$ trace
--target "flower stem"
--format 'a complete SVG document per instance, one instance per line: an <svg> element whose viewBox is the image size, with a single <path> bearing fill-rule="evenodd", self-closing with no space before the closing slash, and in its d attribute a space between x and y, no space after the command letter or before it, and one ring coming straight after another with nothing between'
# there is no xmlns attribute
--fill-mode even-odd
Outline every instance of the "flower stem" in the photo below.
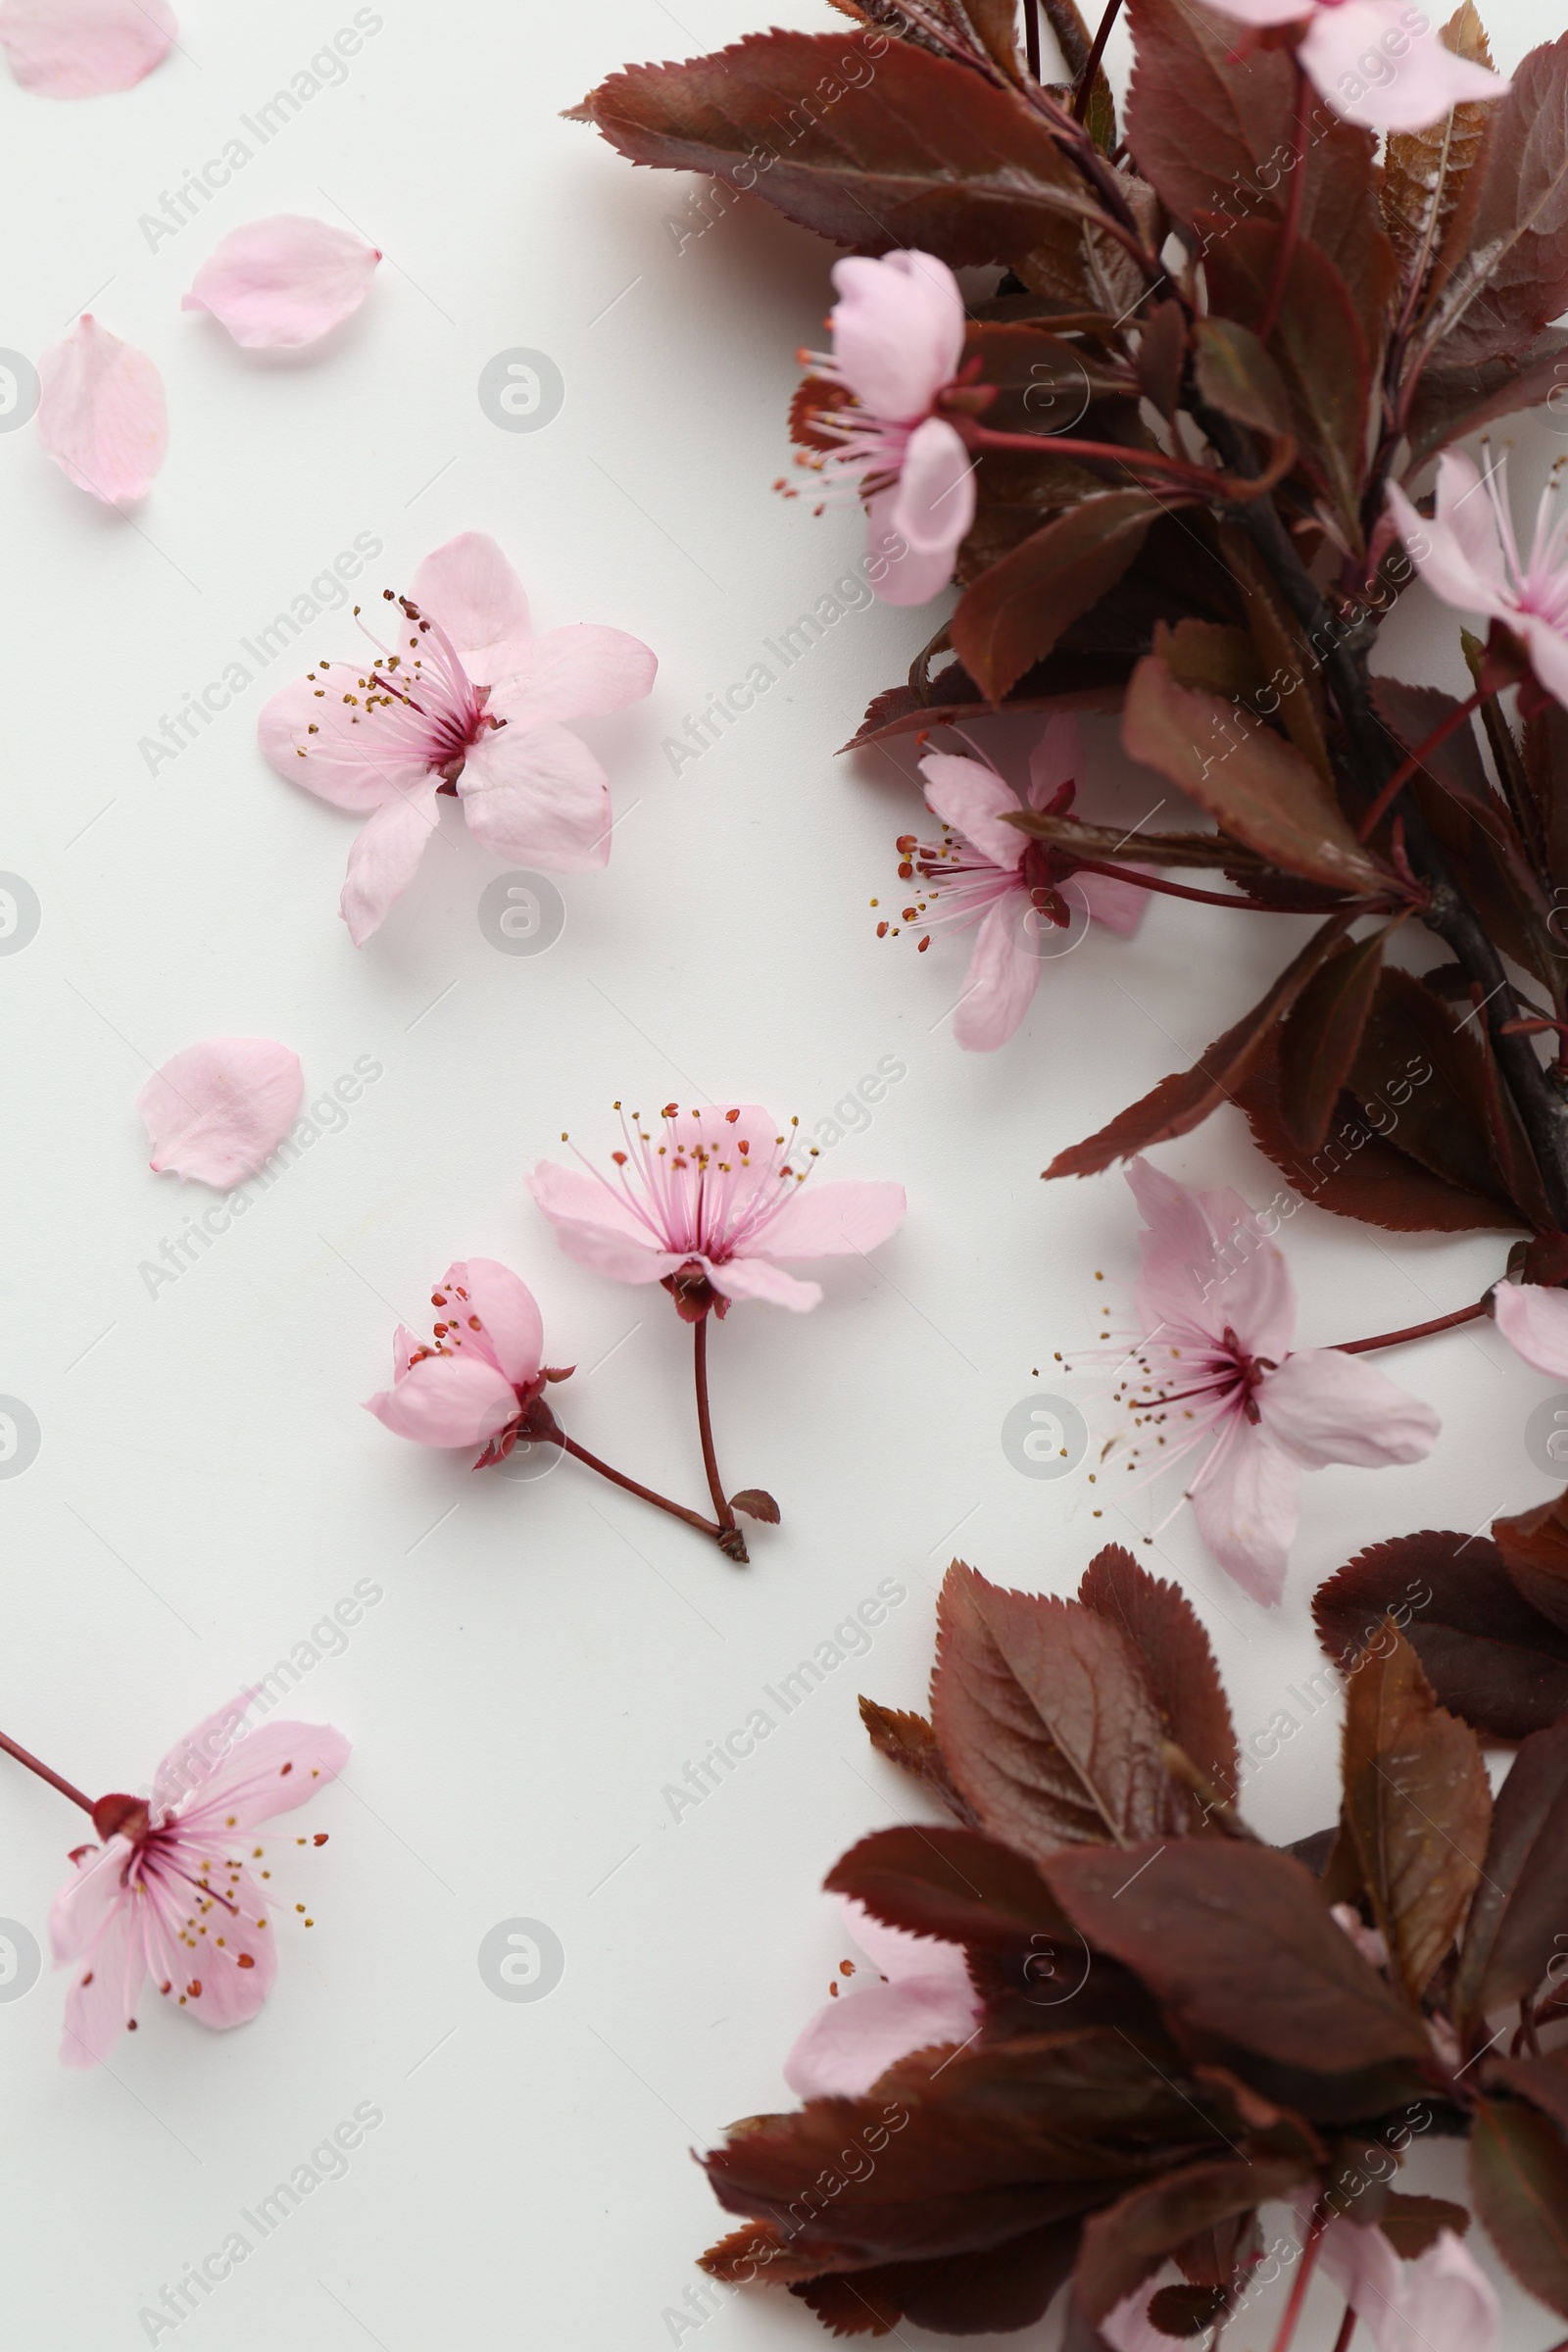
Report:
<svg viewBox="0 0 1568 2352"><path fill-rule="evenodd" d="M1356 1355L1435 1334L1485 1316L1489 1310L1487 1300L1483 1299L1471 1305L1422 1323L1353 1342L1337 1344L1336 1351Z"/></svg>
<svg viewBox="0 0 1568 2352"><path fill-rule="evenodd" d="M1353 2306L1348 2305L1332 2352L1348 2352L1356 2329L1358 2315Z"/></svg>
<svg viewBox="0 0 1568 2352"><path fill-rule="evenodd" d="M1120 10L1121 0L1108 0L1088 56L1079 75L1072 111L1075 120L1082 123L1086 122L1095 80L1100 69L1108 37Z"/></svg>
<svg viewBox="0 0 1568 2352"><path fill-rule="evenodd" d="M707 1373L707 1334L710 1317L704 1314L694 1325L694 1369L698 1421L705 1466L710 1494L719 1523L719 1539L722 1544L726 1535L739 1542L739 1533L734 1513L726 1497L718 1469L712 1434ZM743 1545L739 1557L745 1558Z"/></svg>
<svg viewBox="0 0 1568 2352"><path fill-rule="evenodd" d="M1309 108L1309 82L1297 56L1292 175L1284 223L1277 251L1273 278L1263 316L1256 330L1259 340L1266 345L1278 323L1298 244L1303 204Z"/></svg>
<svg viewBox="0 0 1568 2352"><path fill-rule="evenodd" d="M26 1750L4 1735L0 1733L0 1748L71 1800L90 1816L94 1810L93 1801L73 1785L54 1772Z"/></svg>
<svg viewBox="0 0 1568 2352"><path fill-rule="evenodd" d="M721 1526L677 1503L614 1469L591 1453L559 1429L548 1434L565 1452L601 1476L696 1529L707 1537L721 1541L724 1531Z"/></svg>
<svg viewBox="0 0 1568 2352"><path fill-rule="evenodd" d="M1040 80L1042 60L1039 13L1039 0L1023 0L1023 17L1026 57L1029 73L1037 84Z"/></svg>
<svg viewBox="0 0 1568 2352"><path fill-rule="evenodd" d="M1126 882L1134 887L1209 905L1275 913L1301 911L1291 907L1233 894L1217 894L1175 883L1143 871L1133 871L1111 862L1086 858L1074 858L1075 868Z"/></svg>
<svg viewBox="0 0 1568 2352"><path fill-rule="evenodd" d="M1470 719L1483 699L1479 688L1463 703L1454 708L1397 768L1379 793L1357 828L1357 839L1364 843L1368 839L1403 786L1425 762L1429 756Z"/></svg>
<svg viewBox="0 0 1568 2352"><path fill-rule="evenodd" d="M1303 2247L1298 2270L1272 2352L1290 2352L1321 2244L1323 2231L1320 2228L1313 2230Z"/></svg>

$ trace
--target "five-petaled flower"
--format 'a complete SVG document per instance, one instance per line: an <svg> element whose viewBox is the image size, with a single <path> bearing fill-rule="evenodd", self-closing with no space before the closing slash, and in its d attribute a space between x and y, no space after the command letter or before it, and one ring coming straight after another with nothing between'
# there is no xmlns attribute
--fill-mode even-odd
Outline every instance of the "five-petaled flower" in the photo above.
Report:
<svg viewBox="0 0 1568 2352"><path fill-rule="evenodd" d="M881 601L908 607L935 598L952 576L956 550L970 527L976 507L971 459L956 426L935 412L939 396L958 376L965 337L963 296L948 265L921 251L896 251L878 260L857 257L837 262L831 274L839 299L829 317L832 354L801 353L815 381L834 389L835 401L808 410L807 425L816 455L797 461L817 470L829 488L846 485L868 506L869 575Z"/></svg>
<svg viewBox="0 0 1568 2352"><path fill-rule="evenodd" d="M1298 1517L1300 1470L1340 1463L1371 1467L1419 1461L1429 1452L1441 1426L1438 1414L1353 1354L1335 1348L1290 1351L1297 1300L1285 1258L1239 1195L1227 1188L1197 1193L1137 1158L1125 1173L1148 1225L1142 1237L1143 1271L1133 1293L1135 1333L1121 1354L1117 1398L1131 1409L1139 1435L1129 1459L1152 1458L1155 1472L1207 1448L1185 1490L1203 1539L1221 1565L1261 1602L1279 1601Z"/></svg>
<svg viewBox="0 0 1568 2352"><path fill-rule="evenodd" d="M1396 483L1388 485L1389 508L1407 551L1426 582L1444 602L1458 610L1487 615L1518 642L1542 687L1558 701L1568 705L1568 514L1560 504L1561 460L1553 466L1538 509L1534 538L1528 560L1521 551L1508 504L1506 457L1489 465L1485 474L1468 454L1448 452L1439 462L1435 516L1428 522Z"/></svg>
<svg viewBox="0 0 1568 2352"><path fill-rule="evenodd" d="M564 872L607 863L612 824L609 782L597 760L564 722L622 709L649 694L657 659L640 641L616 629L581 623L532 638L524 588L493 539L469 532L448 543L419 564L407 597L382 596L398 616L386 645L360 623L375 652L367 663L321 661L308 676L274 695L260 714L260 745L275 770L336 806L368 816L351 851L340 909L356 946L372 934L412 878L437 823L437 802L443 794L460 798L469 830L486 849L516 863Z"/></svg>
<svg viewBox="0 0 1568 2352"><path fill-rule="evenodd" d="M940 844L923 844L909 834L899 839L901 880L919 877L923 895L904 911L904 927L920 931L922 949L938 929L980 925L963 993L954 1016L954 1035L959 1047L980 1052L998 1049L1012 1036L1029 1008L1044 958L1067 945L1074 913L1090 916L1125 937L1137 931L1149 894L1135 883L1080 869L1080 860L1004 820L1025 805L996 769L980 760L945 753L928 753L920 761L928 806L951 831ZM1083 758L1076 718L1056 716L1050 721L1030 760L1029 808L1059 814L1071 809Z"/></svg>
<svg viewBox="0 0 1568 2352"><path fill-rule="evenodd" d="M781 1134L771 1113L754 1104L680 1109L672 1102L662 1109L655 1134L644 1129L639 1113L621 1114L624 1148L613 1152L614 1179L585 1163L580 1170L541 1161L527 1183L568 1257L617 1280L665 1285L684 1319L697 1322L712 1308L722 1317L735 1299L760 1299L804 1311L820 1302L820 1288L784 1272L778 1262L865 1252L890 1237L907 1204L902 1185L849 1180L804 1188L815 1151L802 1153L794 1122Z"/></svg>
<svg viewBox="0 0 1568 2352"><path fill-rule="evenodd" d="M342 1769L350 1752L348 1740L332 1727L279 1722L241 1732L250 1692L198 1725L157 1767L150 1798L116 1793L100 1798L92 1813L101 1845L75 1849L74 1875L55 1899L49 1922L55 1961L75 1971L66 2004L62 2061L82 2069L102 2062L123 2030L135 2030L137 2005L146 1981L208 2026L224 2029L247 2021L258 2012L275 1977L276 1955L269 1900L250 1866L263 1849L239 1859L225 1850L246 1840L259 1824L304 1803Z"/></svg>
<svg viewBox="0 0 1568 2352"><path fill-rule="evenodd" d="M485 1257L453 1263L430 1297L439 1314L430 1341L421 1343L407 1326L400 1326L394 1338L392 1388L368 1399L365 1407L395 1434L436 1448L485 1447L476 1468L505 1458L532 1417L544 1432L552 1418L540 1404L547 1383L567 1378L566 1371L544 1367L542 1315L532 1295L511 1268Z"/></svg>
<svg viewBox="0 0 1568 2352"><path fill-rule="evenodd" d="M1371 130L1416 131L1438 122L1459 103L1499 99L1510 86L1506 80L1446 47L1426 12L1404 0L1213 0L1214 7L1232 20L1256 28L1305 24L1298 49L1300 65L1323 98L1342 118Z"/></svg>

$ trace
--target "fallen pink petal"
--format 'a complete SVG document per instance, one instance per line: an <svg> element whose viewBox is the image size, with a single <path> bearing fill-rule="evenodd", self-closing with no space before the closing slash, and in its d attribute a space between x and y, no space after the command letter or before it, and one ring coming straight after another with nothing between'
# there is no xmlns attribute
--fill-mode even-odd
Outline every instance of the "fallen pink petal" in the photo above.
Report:
<svg viewBox="0 0 1568 2352"><path fill-rule="evenodd" d="M163 465L168 447L168 414L162 379L153 361L84 314L70 334L44 352L38 363L40 391L36 419L39 442L74 484L106 504L122 507L143 499Z"/></svg>
<svg viewBox="0 0 1568 2352"><path fill-rule="evenodd" d="M242 348L295 349L314 343L357 311L365 301L381 255L377 249L340 227L304 216L284 215L248 223L226 237L199 270L180 307L213 314Z"/></svg>
<svg viewBox="0 0 1568 2352"><path fill-rule="evenodd" d="M204 1041L172 1056L144 1087L136 1101L153 1150L152 1169L226 1189L258 1172L298 1117L305 1085L299 1057L288 1048L266 1039L222 1038Z"/></svg>
<svg viewBox="0 0 1568 2352"><path fill-rule="evenodd" d="M47 98L74 99L128 90L160 64L174 41L177 24L167 0L4 0L0 8L0 41L18 84Z"/></svg>

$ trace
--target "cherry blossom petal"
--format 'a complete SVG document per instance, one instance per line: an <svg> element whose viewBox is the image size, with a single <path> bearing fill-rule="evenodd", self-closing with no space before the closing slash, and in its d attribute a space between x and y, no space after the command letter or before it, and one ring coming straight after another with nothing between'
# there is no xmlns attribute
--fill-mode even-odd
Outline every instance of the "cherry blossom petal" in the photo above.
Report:
<svg viewBox="0 0 1568 2352"><path fill-rule="evenodd" d="M234 1746L256 1692L246 1690L206 1718L161 1759L153 1779L152 1812L156 1815L177 1807L206 1786Z"/></svg>
<svg viewBox="0 0 1568 2352"><path fill-rule="evenodd" d="M895 1984L909 1979L944 1980L973 1998L963 1946L902 1930L876 1918L863 1904L852 1898L844 1898L841 1905L844 1924L852 1939L883 1975Z"/></svg>
<svg viewBox="0 0 1568 2352"><path fill-rule="evenodd" d="M243 1868L236 1873L215 1869L208 1883L233 1909L215 1899L212 1909L199 1918L196 1951L176 1934L159 1939L151 1921L144 1922L147 1961L161 1995L212 2030L225 2030L250 2021L261 2009L276 1979L277 1957L271 1903L252 1872ZM189 1888L190 1908L202 1899Z"/></svg>
<svg viewBox="0 0 1568 2352"><path fill-rule="evenodd" d="M1137 932L1148 910L1150 892L1136 884L1115 877L1079 871L1071 877L1072 886L1080 891L1091 918L1121 936L1132 936Z"/></svg>
<svg viewBox="0 0 1568 2352"><path fill-rule="evenodd" d="M829 1255L863 1253L878 1246L896 1230L907 1209L905 1188L895 1183L853 1181L798 1186L770 1221L760 1241L768 1257L790 1261Z"/></svg>
<svg viewBox="0 0 1568 2352"><path fill-rule="evenodd" d="M428 760L416 752L400 753L391 745L385 732L367 720L363 707L351 708L343 699L363 673L349 662L324 662L313 674L290 681L268 701L258 718L258 740L263 754L278 774L343 810L368 812L421 784L429 772Z"/></svg>
<svg viewBox="0 0 1568 2352"><path fill-rule="evenodd" d="M153 1149L152 1168L226 1190L254 1173L265 1163L298 1116L305 1085L300 1060L292 1051L270 1039L220 1038L201 1042L174 1055L143 1088L136 1101Z"/></svg>
<svg viewBox="0 0 1568 2352"><path fill-rule="evenodd" d="M882 418L908 422L927 414L937 393L956 374L966 338L962 292L948 265L919 251L896 251L877 260L851 258L836 263L831 273L838 299L830 316L834 361L843 379L863 406Z"/></svg>
<svg viewBox="0 0 1568 2352"><path fill-rule="evenodd" d="M940 752L926 755L919 763L927 805L942 821L963 836L981 855L1008 875L1019 865L1028 845L1026 836L1001 819L1020 811L1019 798L1002 776L978 760Z"/></svg>
<svg viewBox="0 0 1568 2352"><path fill-rule="evenodd" d="M1446 602L1461 610L1504 616L1511 611L1503 550L1494 512L1483 486L1479 469L1465 453L1446 452L1440 461L1438 510L1431 521L1422 516L1397 483L1388 485L1388 504L1404 546L1428 586Z"/></svg>
<svg viewBox="0 0 1568 2352"><path fill-rule="evenodd" d="M434 619L458 648L468 675L475 684L489 684L508 673L523 659L530 637L528 601L520 580L495 540L486 533L468 532L456 537L425 558L415 572L408 594L424 616Z"/></svg>
<svg viewBox="0 0 1568 2352"><path fill-rule="evenodd" d="M1438 122L1459 102L1498 99L1511 87L1508 81L1447 49L1429 19L1426 31L1411 33L1406 0L1338 0L1338 5L1318 7L1298 50L1299 62L1323 97L1343 118L1367 129L1408 133ZM1392 36L1402 52L1392 56L1383 43Z"/></svg>
<svg viewBox="0 0 1568 2352"><path fill-rule="evenodd" d="M1441 1418L1431 1406L1402 1389L1361 1358L1331 1348L1296 1351L1265 1378L1255 1397L1265 1431L1305 1466L1319 1468L1335 1462L1373 1467L1415 1462L1428 1455L1441 1430Z"/></svg>
<svg viewBox="0 0 1568 2352"><path fill-rule="evenodd" d="M297 348L313 343L355 312L363 304L381 254L361 237L310 217L282 215L247 223L229 234L201 267L181 304L183 310L211 312L242 348Z"/></svg>
<svg viewBox="0 0 1568 2352"><path fill-rule="evenodd" d="M435 1447L462 1447L484 1444L515 1417L518 1407L513 1385L498 1368L478 1356L432 1354L410 1366L390 1391L380 1393L366 1401L364 1407L395 1435Z"/></svg>
<svg viewBox="0 0 1568 2352"><path fill-rule="evenodd" d="M1216 11L1234 21L1259 27L1299 21L1310 14L1314 0L1210 0Z"/></svg>
<svg viewBox="0 0 1568 2352"><path fill-rule="evenodd" d="M1139 1313L1150 1335L1166 1322L1192 1324L1217 1338L1231 1325L1250 1353L1279 1359L1287 1350L1297 1311L1294 1285L1282 1253L1265 1237L1246 1202L1230 1189L1196 1193L1139 1157L1124 1172L1149 1229L1142 1238L1142 1272L1135 1296Z"/></svg>
<svg viewBox="0 0 1568 2352"><path fill-rule="evenodd" d="M178 1815L180 1831L195 1838L228 1828L244 1832L302 1805L343 1770L351 1751L351 1742L333 1726L287 1721L262 1724L237 1740L221 1761L196 1801Z"/></svg>
<svg viewBox="0 0 1568 2352"><path fill-rule="evenodd" d="M1074 713L1055 713L1050 718L1029 759L1028 807L1037 809L1043 808L1064 785L1077 780L1083 773L1083 752L1079 721Z"/></svg>
<svg viewBox="0 0 1568 2352"><path fill-rule="evenodd" d="M384 801L358 834L350 852L339 909L357 948L372 935L413 879L429 841L438 830L440 777L428 773L416 784Z"/></svg>
<svg viewBox="0 0 1568 2352"><path fill-rule="evenodd" d="M567 721L623 709L646 697L654 683L659 662L650 649L628 633L598 624L577 624L549 632L519 650L515 666L497 682L488 706L491 713L516 725L532 725L543 720Z"/></svg>
<svg viewBox="0 0 1568 2352"><path fill-rule="evenodd" d="M487 850L512 861L555 871L578 871L605 865L609 860L612 819L609 783L602 767L580 739L555 722L504 726L485 735L470 751L457 785L469 830Z"/></svg>
<svg viewBox="0 0 1568 2352"><path fill-rule="evenodd" d="M1493 1308L1496 1325L1515 1351L1537 1370L1558 1377L1568 1377L1568 1292L1554 1288L1502 1281L1493 1291Z"/></svg>
<svg viewBox="0 0 1568 2352"><path fill-rule="evenodd" d="M917 2049L962 2043L974 2034L981 2006L967 1984L961 1991L946 1977L874 1984L825 2004L808 2024L786 2057L783 2070L787 2085L800 2097L862 2095L892 2064Z"/></svg>
<svg viewBox="0 0 1568 2352"><path fill-rule="evenodd" d="M1290 1546L1298 1522L1299 1464L1285 1449L1238 1415L1228 1424L1191 1482L1192 1507L1203 1541L1219 1564L1260 1603L1274 1606L1283 1595Z"/></svg>
<svg viewBox="0 0 1568 2352"><path fill-rule="evenodd" d="M164 464L168 443L167 406L161 376L152 360L104 328L85 313L69 335L44 352L38 364L40 389L36 419L39 442L73 483L110 505L131 504L144 496Z"/></svg>
<svg viewBox="0 0 1568 2352"><path fill-rule="evenodd" d="M658 1281L684 1261L684 1254L671 1252L608 1183L589 1173L544 1160L525 1179L534 1200L555 1227L559 1244L569 1258L614 1279L642 1283Z"/></svg>
<svg viewBox="0 0 1568 2352"><path fill-rule="evenodd" d="M1459 2238L1446 2230L1417 2261L1402 2262L1379 2227L1360 2228L1345 2217L1336 2217L1323 2231L1319 2259L1323 2271L1358 2313L1377 2352L1499 2352L1500 2311L1494 2290Z"/></svg>
<svg viewBox="0 0 1568 2352"><path fill-rule="evenodd" d="M5 0L0 9L0 40L17 83L41 95L59 99L87 97L125 90L135 85L163 60L173 41L177 24L167 0Z"/></svg>
<svg viewBox="0 0 1568 2352"><path fill-rule="evenodd" d="M472 1346L489 1354L511 1385L523 1387L536 1379L542 1363L544 1340L541 1310L529 1290L513 1270L501 1262L482 1257L454 1263L437 1289L448 1294L457 1288L466 1293L466 1302L453 1300L466 1349ZM477 1317L479 1328L475 1334L468 1329L468 1317Z"/></svg>
<svg viewBox="0 0 1568 2352"><path fill-rule="evenodd" d="M783 1306L797 1312L811 1311L820 1301L823 1294L818 1284L801 1280L758 1256L743 1256L721 1260L701 1260L713 1287L726 1297L736 1300L752 1300Z"/></svg>
<svg viewBox="0 0 1568 2352"><path fill-rule="evenodd" d="M147 1977L136 1899L124 1892L105 1922L93 1947L76 1965L75 1975L66 1999L60 2060L68 2069L84 2070L104 2061L134 2015Z"/></svg>
<svg viewBox="0 0 1568 2352"><path fill-rule="evenodd" d="M901 493L899 483L875 493L867 503L866 560L877 600L897 608L914 607L930 602L950 584L954 566L954 551L942 546L918 552L905 536L896 518Z"/></svg>
<svg viewBox="0 0 1568 2352"><path fill-rule="evenodd" d="M975 509L974 463L954 425L933 416L917 427L907 445L890 516L893 525L915 553L942 558L951 572L956 552L971 526Z"/></svg>
<svg viewBox="0 0 1568 2352"><path fill-rule="evenodd" d="M1010 1039L1028 1011L1039 977L1040 959L1027 943L1022 928L1029 906L1027 894L1009 889L987 912L980 926L961 997L954 1016L954 1040L964 1051L985 1052L997 1050Z"/></svg>
<svg viewBox="0 0 1568 2352"><path fill-rule="evenodd" d="M126 1897L121 1881L123 1867L133 1849L126 1838L116 1836L101 1848L89 1847L52 1902L48 1921L54 1965L63 1966L81 1957L104 1933L118 1907Z"/></svg>

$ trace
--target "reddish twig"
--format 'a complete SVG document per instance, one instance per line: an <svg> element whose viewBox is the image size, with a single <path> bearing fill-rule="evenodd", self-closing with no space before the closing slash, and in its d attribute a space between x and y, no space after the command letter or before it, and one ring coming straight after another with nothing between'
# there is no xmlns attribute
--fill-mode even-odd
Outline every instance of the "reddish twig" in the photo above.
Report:
<svg viewBox="0 0 1568 2352"><path fill-rule="evenodd" d="M1079 75L1072 110L1074 119L1081 123L1086 122L1096 75L1099 72L1109 35L1120 10L1121 0L1108 0L1088 56Z"/></svg>
<svg viewBox="0 0 1568 2352"><path fill-rule="evenodd" d="M1310 86L1298 56L1295 60L1296 85L1293 142L1292 179L1271 287L1257 332L1260 341L1267 345L1280 316L1298 240L1304 194L1305 163L1309 125Z"/></svg>
<svg viewBox="0 0 1568 2352"><path fill-rule="evenodd" d="M567 1454L609 1481L698 1530L707 1537L721 1541L725 1530L721 1527L614 1469L580 1446L558 1428L544 1435L545 1441L559 1444Z"/></svg>
<svg viewBox="0 0 1568 2352"><path fill-rule="evenodd" d="M1398 766L1379 793L1357 828L1358 841L1366 842L1401 789L1424 764L1429 756L1459 729L1477 710L1484 696L1479 689L1446 715L1414 752Z"/></svg>
<svg viewBox="0 0 1568 2352"><path fill-rule="evenodd" d="M0 1748L91 1816L94 1810L93 1801L72 1784L54 1772L22 1746L4 1735L0 1733Z"/></svg>
<svg viewBox="0 0 1568 2352"><path fill-rule="evenodd" d="M1484 1299L1473 1304L1419 1324L1353 1342L1337 1344L1335 1351L1355 1354L1371 1351L1435 1334L1485 1317L1489 1311L1488 1299Z"/></svg>

